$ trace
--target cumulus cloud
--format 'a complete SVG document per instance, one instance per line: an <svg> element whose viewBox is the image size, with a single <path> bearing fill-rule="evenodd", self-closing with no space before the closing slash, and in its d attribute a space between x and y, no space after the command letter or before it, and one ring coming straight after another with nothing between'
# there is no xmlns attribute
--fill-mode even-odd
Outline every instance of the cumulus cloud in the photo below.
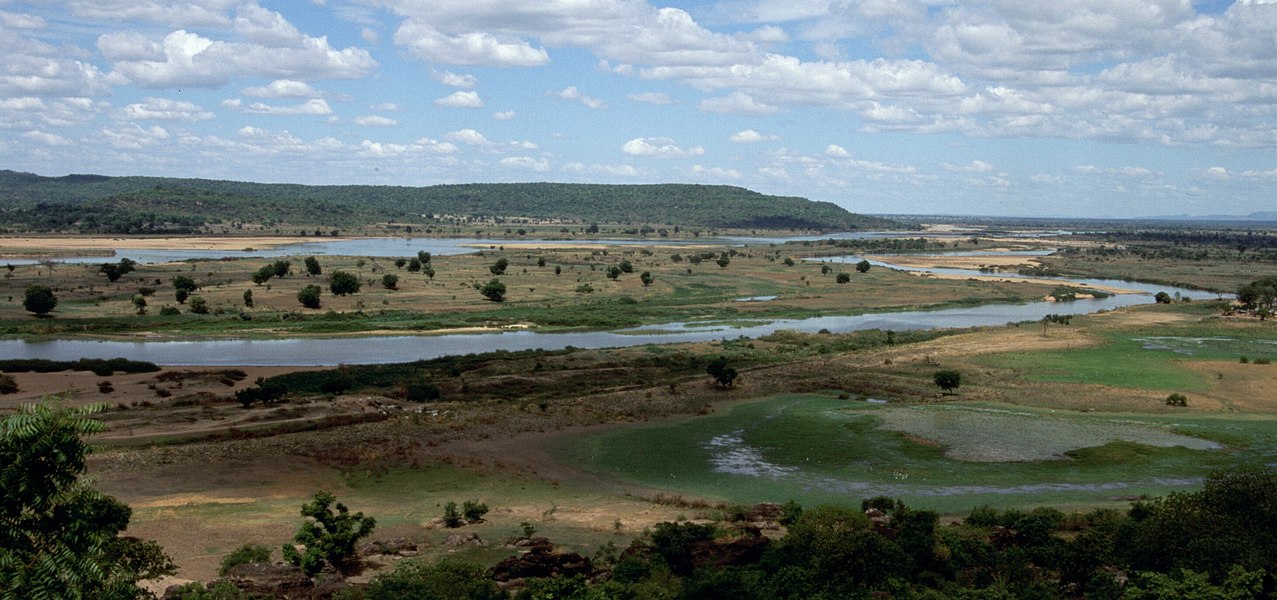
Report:
<svg viewBox="0 0 1277 600"><path fill-rule="evenodd" d="M161 98L148 97L142 102L127 105L118 111L118 116L123 119L133 120L200 121L214 119L213 113L191 102Z"/></svg>
<svg viewBox="0 0 1277 600"><path fill-rule="evenodd" d="M512 120L516 115L515 110L507 110L493 113L492 118L496 120L503 120L501 121Z"/></svg>
<svg viewBox="0 0 1277 600"><path fill-rule="evenodd" d="M730 141L740 144L746 144L780 140L779 136L762 134L755 130L751 129L745 129L730 136Z"/></svg>
<svg viewBox="0 0 1277 600"><path fill-rule="evenodd" d="M843 147L835 144L829 144L824 151L825 156L836 158L850 158L851 154Z"/></svg>
<svg viewBox="0 0 1277 600"><path fill-rule="evenodd" d="M994 166L986 162L978 160L972 160L971 162L964 164L941 163L941 167L945 170L955 172L978 173L985 173L997 170Z"/></svg>
<svg viewBox="0 0 1277 600"><path fill-rule="evenodd" d="M317 98L321 94L305 82L286 79L274 80L267 85L244 88L240 92L246 96L262 98Z"/></svg>
<svg viewBox="0 0 1277 600"><path fill-rule="evenodd" d="M580 102L587 107L593 109L600 109L605 107L604 102L596 98L591 97L582 93L574 86L570 86L559 91L551 92L547 92L547 95L567 100Z"/></svg>
<svg viewBox="0 0 1277 600"><path fill-rule="evenodd" d="M749 95L739 92L735 92L727 96L703 100L698 106L701 111L709 113L728 114L751 116L762 116L774 114L780 111L778 107L759 102Z"/></svg>
<svg viewBox="0 0 1277 600"><path fill-rule="evenodd" d="M727 179L732 180L740 179L742 175L738 170L734 169L718 167L706 167L698 164L691 167L691 175L708 179L721 180Z"/></svg>
<svg viewBox="0 0 1277 600"><path fill-rule="evenodd" d="M520 141L498 142L493 141L474 129L467 128L447 133L445 137L451 141L478 148L483 151L496 153L514 150L537 150L538 145L530 141Z"/></svg>
<svg viewBox="0 0 1277 600"><path fill-rule="evenodd" d="M288 116L309 115L329 115L333 112L327 102L323 99L312 99L302 103L293 105L271 105L259 102L246 104L238 98L225 100L221 103L223 107L242 112L254 114Z"/></svg>
<svg viewBox="0 0 1277 600"><path fill-rule="evenodd" d="M114 73L141 87L158 88L187 86L198 87L218 87L228 82L232 76L255 76L297 80L333 78L344 79L364 77L378 65L368 52L359 48L334 49L325 37L315 38L300 33L277 13L263 10L247 11L235 20L235 28L245 41L216 40L183 29L175 30L157 41L134 32L116 32L104 34L98 38L98 49L112 64Z"/></svg>
<svg viewBox="0 0 1277 600"><path fill-rule="evenodd" d="M473 109L482 108L484 104L478 93L471 91L457 91L447 96L435 100L434 104L441 107L456 108L469 108Z"/></svg>
<svg viewBox="0 0 1277 600"><path fill-rule="evenodd" d="M63 146L72 144L70 140L59 135L37 130L24 132L21 136L22 138L46 146Z"/></svg>
<svg viewBox="0 0 1277 600"><path fill-rule="evenodd" d="M620 149L623 153L631 156L669 158L681 158L704 155L705 151L703 147L696 146L685 149L677 145L673 139L662 137L652 137L648 138L635 138L622 145Z"/></svg>
<svg viewBox="0 0 1277 600"><path fill-rule="evenodd" d="M411 55L429 62L445 64L520 67L539 66L549 62L548 53L542 48L537 48L524 41L516 39L503 39L490 33L475 31L449 35L422 21L409 20L401 24L393 37L396 43L406 47Z"/></svg>
<svg viewBox="0 0 1277 600"><path fill-rule="evenodd" d="M626 97L630 100L636 102L657 105L672 105L677 104L676 100L666 94L657 92L646 92L642 93L631 94Z"/></svg>
<svg viewBox="0 0 1277 600"><path fill-rule="evenodd" d="M13 13L5 11L0 11L0 25L8 29L19 29L34 30L45 29L47 26L45 19L39 16L21 13Z"/></svg>
<svg viewBox="0 0 1277 600"><path fill-rule="evenodd" d="M477 80L473 75L457 74L449 71L433 72L434 78L442 84L453 87L466 88L473 88L478 84Z"/></svg>
<svg viewBox="0 0 1277 600"><path fill-rule="evenodd" d="M544 172L550 170L550 164L548 160L524 156L517 156L513 157L507 157L500 160L499 164L504 167L519 170L538 172Z"/></svg>
<svg viewBox="0 0 1277 600"><path fill-rule="evenodd" d="M354 119L355 123L362 126L383 127L387 127L394 126L398 124L396 120L386 117L378 115L362 115Z"/></svg>

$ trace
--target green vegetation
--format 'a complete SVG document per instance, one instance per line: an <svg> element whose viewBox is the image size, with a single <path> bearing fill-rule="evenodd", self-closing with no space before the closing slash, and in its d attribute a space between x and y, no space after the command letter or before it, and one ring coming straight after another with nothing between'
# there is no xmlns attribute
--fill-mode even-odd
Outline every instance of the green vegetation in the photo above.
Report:
<svg viewBox="0 0 1277 600"><path fill-rule="evenodd" d="M954 370L942 370L934 373L933 380L936 386L940 388L946 393L951 393L961 385L961 372Z"/></svg>
<svg viewBox="0 0 1277 600"><path fill-rule="evenodd" d="M956 512L977 503L1016 507L1044 504L1083 506L1111 505L1115 496L1165 493L1177 488L1165 482L1203 477L1216 468L1260 467L1277 459L1273 417L1257 416L1240 419L1180 413L1168 417L1086 413L1015 406L947 403L939 406L879 405L824 396L786 395L734 406L728 411L679 422L644 425L562 441L555 451L562 459L640 485L733 502L761 502L789 496L805 503L839 502L850 489L861 495L890 494L935 511ZM1228 444L1229 452L1209 449L1212 441Z"/></svg>
<svg viewBox="0 0 1277 600"><path fill-rule="evenodd" d="M358 541L372 533L376 525L375 519L364 516L362 512L351 514L346 506L337 501L333 493L322 491L315 494L312 501L301 508L301 514L305 519L294 538L295 542L305 547L300 553L292 544L285 544L282 549L285 560L300 567L309 575L315 575L327 564L344 573L353 566L352 560L356 558L355 547Z"/></svg>
<svg viewBox="0 0 1277 600"><path fill-rule="evenodd" d="M1038 381L1095 384L1154 390L1206 392L1208 382L1204 375L1182 368L1178 356L1172 352L1146 349L1143 340L1131 335L1110 334L1103 345L1083 351L1060 351L1020 352L982 356L975 359L981 364L1014 370L1027 380Z"/></svg>
<svg viewBox="0 0 1277 600"><path fill-rule="evenodd" d="M44 359L0 359L0 372L12 373L23 372L50 373L66 371L89 371L99 376L109 376L115 373L144 373L160 371L160 367L154 363L142 361L135 361L122 358L112 359L79 359L75 361L56 361Z"/></svg>
<svg viewBox="0 0 1277 600"><path fill-rule="evenodd" d="M47 315L50 312L57 306L58 301L52 289L46 286L36 285L32 285L27 288L24 295L23 304L24 309L39 316Z"/></svg>
<svg viewBox="0 0 1277 600"><path fill-rule="evenodd" d="M344 271L333 271L329 277L329 288L332 294L339 296L345 296L351 294L359 293L362 285L358 277L351 273Z"/></svg>
<svg viewBox="0 0 1277 600"><path fill-rule="evenodd" d="M118 535L127 528L132 512L128 506L90 487L82 480L90 448L83 438L103 430L101 422L89 418L98 408L68 409L49 402L26 407L0 420L0 599L9 600L40 598L121 600L142 597L136 581L176 572L174 565L156 544Z"/></svg>
<svg viewBox="0 0 1277 600"><path fill-rule="evenodd" d="M421 222L421 215L446 215L469 218L517 216L582 223L662 224L701 228L842 230L899 227L888 220L851 214L834 204L791 197L770 196L735 187L674 184L648 185L598 185L543 183L441 185L421 188L380 186L316 186L166 178L81 175L54 178L0 170L0 201L9 209L0 214L0 225L32 231L72 231L84 233L190 233L225 223L285 223L332 228L391 222Z"/></svg>
<svg viewBox="0 0 1277 600"><path fill-rule="evenodd" d="M258 563L270 563L272 552L270 548L264 545L259 544L247 543L224 556L219 567L218 574L224 576L233 567L241 564Z"/></svg>

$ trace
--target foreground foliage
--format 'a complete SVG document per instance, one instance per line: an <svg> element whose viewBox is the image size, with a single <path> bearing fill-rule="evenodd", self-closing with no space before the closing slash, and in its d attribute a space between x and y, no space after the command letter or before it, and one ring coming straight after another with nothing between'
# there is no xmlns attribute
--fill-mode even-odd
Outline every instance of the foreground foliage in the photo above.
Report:
<svg viewBox="0 0 1277 600"><path fill-rule="evenodd" d="M0 421L0 599L129 599L144 595L135 581L175 572L174 566L156 544L118 535L128 527L132 509L113 498L100 493L81 480L91 448L82 438L101 431L103 424L90 418L97 408L70 409L49 403L25 407Z"/></svg>

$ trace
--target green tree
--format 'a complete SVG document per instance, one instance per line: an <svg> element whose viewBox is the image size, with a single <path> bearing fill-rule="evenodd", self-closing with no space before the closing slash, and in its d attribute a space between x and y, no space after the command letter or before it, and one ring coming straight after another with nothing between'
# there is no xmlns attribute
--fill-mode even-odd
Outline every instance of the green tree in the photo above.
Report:
<svg viewBox="0 0 1277 600"><path fill-rule="evenodd" d="M445 503L442 517L445 527L452 528L456 528L461 527L463 520L461 514L455 501L449 501Z"/></svg>
<svg viewBox="0 0 1277 600"><path fill-rule="evenodd" d="M622 272L619 266L610 266L607 270L606 276L611 279L615 280L619 279Z"/></svg>
<svg viewBox="0 0 1277 600"><path fill-rule="evenodd" d="M321 308L321 287L312 284L304 287L298 292L297 297L298 301L306 308L317 309Z"/></svg>
<svg viewBox="0 0 1277 600"><path fill-rule="evenodd" d="M494 264L489 267L490 272L494 275L501 275L505 273L510 262L505 258L499 258Z"/></svg>
<svg viewBox="0 0 1277 600"><path fill-rule="evenodd" d="M208 302L201 296L195 296L190 298L190 311L194 314L209 314Z"/></svg>
<svg viewBox="0 0 1277 600"><path fill-rule="evenodd" d="M274 276L281 278L285 277L291 273L291 261L282 259L273 262L271 266Z"/></svg>
<svg viewBox="0 0 1277 600"><path fill-rule="evenodd" d="M360 292L361 284L357 276L345 271L333 271L329 277L329 290L335 295L343 296Z"/></svg>
<svg viewBox="0 0 1277 600"><path fill-rule="evenodd" d="M651 285L654 281L654 277L649 271L645 271L640 274L640 280L645 287Z"/></svg>
<svg viewBox="0 0 1277 600"><path fill-rule="evenodd" d="M423 267L423 272L429 279L433 280L436 274L436 272L434 268L428 264Z"/></svg>
<svg viewBox="0 0 1277 600"><path fill-rule="evenodd" d="M390 289L392 290L397 289L399 278L396 274L388 273L383 275L381 282L382 286L386 289Z"/></svg>
<svg viewBox="0 0 1277 600"><path fill-rule="evenodd" d="M245 290L242 296L244 306L250 308L254 306L254 300L252 290Z"/></svg>
<svg viewBox="0 0 1277 600"><path fill-rule="evenodd" d="M489 512L489 508L486 504L471 500L467 500L463 502L462 513L469 523L477 523L483 520L483 517Z"/></svg>
<svg viewBox="0 0 1277 600"><path fill-rule="evenodd" d="M32 285L26 288L24 296L23 305L24 309L39 316L47 315L50 312L57 306L58 301L52 289L46 286L40 285Z"/></svg>
<svg viewBox="0 0 1277 600"><path fill-rule="evenodd" d="M269 563L271 560L271 549L265 545L252 543L246 543L230 553L224 556L219 566L218 575L225 576L229 569L237 565L255 563Z"/></svg>
<svg viewBox="0 0 1277 600"><path fill-rule="evenodd" d="M419 258L413 257L408 261L407 268L408 272L420 272L423 266L423 265Z"/></svg>
<svg viewBox="0 0 1277 600"><path fill-rule="evenodd" d="M395 266L400 269L404 268L407 263L407 259L403 258L397 258L394 262Z"/></svg>
<svg viewBox="0 0 1277 600"><path fill-rule="evenodd" d="M849 274L845 272L841 272L836 275L836 282L839 284L846 284L850 282L851 278Z"/></svg>
<svg viewBox="0 0 1277 600"><path fill-rule="evenodd" d="M91 447L82 439L103 430L102 423L89 417L101 407L65 408L47 400L43 404L26 406L0 420L0 597L5 600L34 598L123 600L144 597L135 581L174 573L176 569L155 543L118 536L127 528L132 509L81 481Z"/></svg>
<svg viewBox="0 0 1277 600"><path fill-rule="evenodd" d="M421 263L426 264L430 264L432 259L431 253L426 251L418 251L417 256Z"/></svg>
<svg viewBox="0 0 1277 600"><path fill-rule="evenodd" d="M264 265L254 272L251 278L254 284L261 285L265 283L275 276L275 270L273 265Z"/></svg>
<svg viewBox="0 0 1277 600"><path fill-rule="evenodd" d="M936 386L941 388L945 393L949 393L961 386L961 372L954 370L942 370L934 373L933 380Z"/></svg>
<svg viewBox="0 0 1277 600"><path fill-rule="evenodd" d="M622 260L618 266L620 270L624 273L633 273L634 269L633 265L630 261L626 260Z"/></svg>
<svg viewBox="0 0 1277 600"><path fill-rule="evenodd" d="M491 280L478 289L482 295L490 301L499 302L503 302L506 295L506 285L494 277Z"/></svg>
<svg viewBox="0 0 1277 600"><path fill-rule="evenodd" d="M144 295L136 294L132 298L132 303L135 308L136 314L141 315L146 315L147 301Z"/></svg>
<svg viewBox="0 0 1277 600"><path fill-rule="evenodd" d="M304 266L308 276L317 276L322 274L322 268L317 258L311 256L304 259Z"/></svg>
<svg viewBox="0 0 1277 600"><path fill-rule="evenodd" d="M856 271L860 273L867 273L870 269L872 265L868 260L863 259L856 264Z"/></svg>
<svg viewBox="0 0 1277 600"><path fill-rule="evenodd" d="M351 514L346 506L337 501L332 493L325 491L315 493L312 501L302 506L301 515L306 519L294 537L294 541L303 546L304 550L300 552L291 544L285 544L282 549L285 560L300 567L308 574L313 575L321 570L326 562L343 573L350 569L356 556L355 547L359 539L371 534L376 524L375 518L364 516L362 512Z"/></svg>
<svg viewBox="0 0 1277 600"><path fill-rule="evenodd" d="M196 291L201 287L191 277L184 275L178 275L172 279L172 283L175 290L185 290L189 294Z"/></svg>
<svg viewBox="0 0 1277 600"><path fill-rule="evenodd" d="M722 253L718 258L715 263L722 268L726 268L731 262L730 258L727 253Z"/></svg>
<svg viewBox="0 0 1277 600"><path fill-rule="evenodd" d="M738 376L737 371L728 365L725 357L721 356L710 362L707 368L707 373L713 377L717 384L724 388L731 388Z"/></svg>

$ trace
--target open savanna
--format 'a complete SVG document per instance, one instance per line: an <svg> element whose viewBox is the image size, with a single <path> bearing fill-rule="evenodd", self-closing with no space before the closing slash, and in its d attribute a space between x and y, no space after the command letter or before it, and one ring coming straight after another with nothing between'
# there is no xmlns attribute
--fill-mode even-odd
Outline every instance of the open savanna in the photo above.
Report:
<svg viewBox="0 0 1277 600"><path fill-rule="evenodd" d="M0 334L14 336L223 336L334 335L348 333L423 333L480 328L607 329L674 321L730 321L753 318L785 318L1036 300L1048 295L1053 287L1045 284L971 281L944 282L880 268L859 274L849 264L824 274L819 264L799 260L785 263L811 249L757 246L540 247L493 243L472 254L431 257L434 278L396 266L396 258L319 256L323 275L306 276L301 256L279 259L230 259L142 265L113 284L98 270L99 264L18 264L0 280ZM60 302L50 318L35 319L22 308L23 290L34 284L52 287ZM175 300L172 279L180 275L190 277L202 287L193 294L206 300L210 314L196 315ZM354 273L362 282L361 292L341 297L328 293L326 276L338 270ZM291 260L292 274L254 285L252 274L277 260ZM309 284L324 288L320 309L306 309L298 302L297 292ZM505 302L490 302L475 288L496 277L506 286ZM138 315L132 299L148 292L146 314ZM627 261L633 269L612 280L607 271ZM489 268L502 258L510 263L502 275L494 275ZM399 277L395 289L384 288L382 280L388 273ZM851 273L849 284L835 283L840 271ZM755 296L777 296L765 302L738 302ZM726 252L730 262L722 268L715 261ZM639 279L644 271L654 276L649 286ZM253 307L245 306L244 293L252 291ZM160 315L165 306L180 311L178 315Z"/></svg>
<svg viewBox="0 0 1277 600"><path fill-rule="evenodd" d="M157 373L109 377L115 389L105 396L93 387L101 378L78 374L15 374L20 387L52 391L76 377L85 387L72 391L68 403L111 402L91 473L100 487L135 507L133 533L162 543L189 577L209 577L223 554L248 541L274 546L287 541L300 518L296 511L313 491L324 488L383 523L375 537L417 539L430 556L459 554L487 562L516 551L500 544L527 523L569 549L588 553L612 540L620 545L657 521L715 516L718 505L753 501L856 502L866 495L887 493L958 515L975 505L1085 507L1122 505L1132 497L1194 487L1211 468L1271 463L1277 450L1271 427L1277 416L1277 372L1254 351L1277 337L1270 322L1216 317L1218 309L1198 304L1128 308L1043 329L1035 323L936 334L867 332L840 335L782 332L758 339L620 349L496 354L437 364L441 399L423 405L363 390L286 398L286 402L242 408L228 393L272 372L251 370L228 386L221 371L171 367ZM1235 349L1224 342L1202 357L1142 346L1129 363L1133 372L1159 368L1197 374L1186 408L1168 407L1165 389L1054 358L1050 370L1014 357L1081 356L1150 335L1241 340ZM443 502L482 500L493 508L486 523L457 531L436 526ZM721 355L742 371L740 382L722 390L704 372L706 361ZM719 450L739 450L737 461L755 471L723 473L708 458L716 437ZM961 370L964 382L955 395L942 395L930 379L940 367ZM971 431L1003 442L994 459L953 453L980 443ZM1215 442L1222 450L1151 446L1169 435ZM448 545L451 534L476 532L488 545ZM1075 368L1077 381L1057 376ZM1234 349L1250 353L1244 365Z"/></svg>

